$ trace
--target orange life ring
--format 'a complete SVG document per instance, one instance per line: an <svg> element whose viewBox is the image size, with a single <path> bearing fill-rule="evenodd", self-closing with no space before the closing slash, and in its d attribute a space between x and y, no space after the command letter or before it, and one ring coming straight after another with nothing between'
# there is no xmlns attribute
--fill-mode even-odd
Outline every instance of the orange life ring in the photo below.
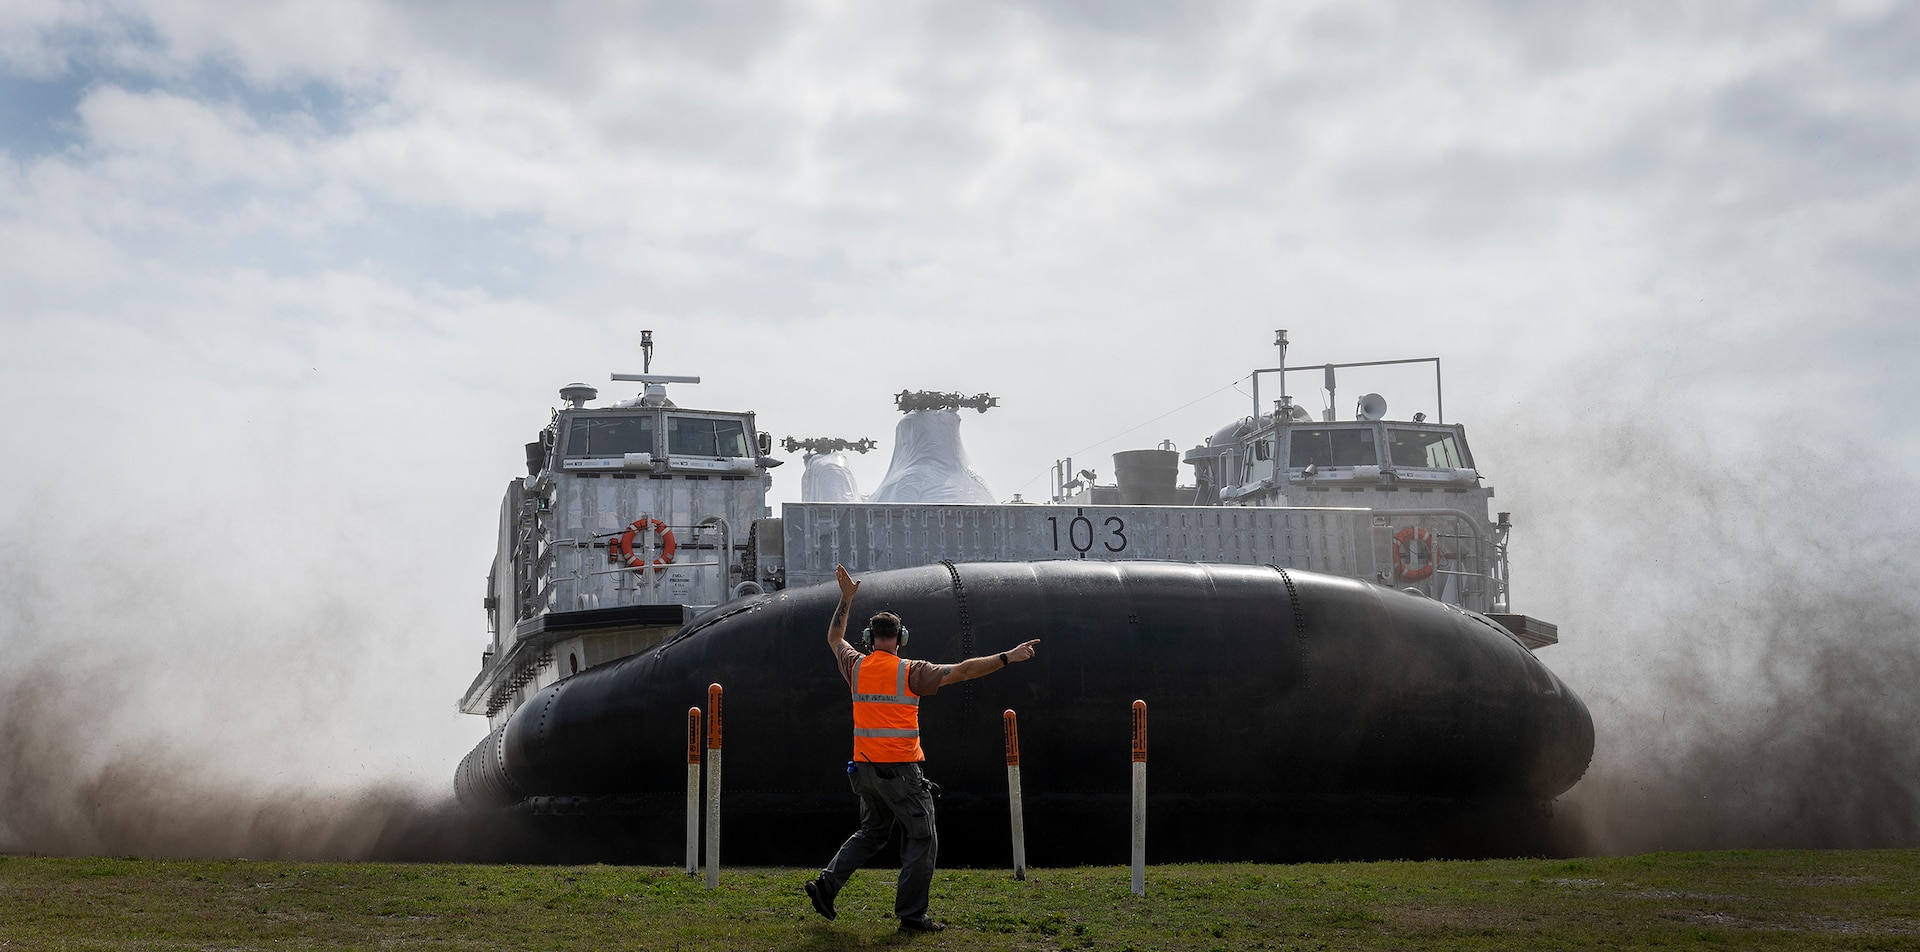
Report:
<svg viewBox="0 0 1920 952"><path fill-rule="evenodd" d="M647 566L645 555L635 555L633 543L637 534L650 529L659 532L661 555L650 563L656 567L671 563L678 544L673 533L661 520L643 516L630 524L617 543L617 556L632 568L638 569Z"/></svg>
<svg viewBox="0 0 1920 952"><path fill-rule="evenodd" d="M1393 555L1394 574L1399 579L1411 582L1423 580L1431 576L1435 571L1434 562L1435 553L1432 533L1425 528L1411 525L1399 530L1394 536ZM1422 564L1409 568L1414 559L1416 547L1423 549Z"/></svg>

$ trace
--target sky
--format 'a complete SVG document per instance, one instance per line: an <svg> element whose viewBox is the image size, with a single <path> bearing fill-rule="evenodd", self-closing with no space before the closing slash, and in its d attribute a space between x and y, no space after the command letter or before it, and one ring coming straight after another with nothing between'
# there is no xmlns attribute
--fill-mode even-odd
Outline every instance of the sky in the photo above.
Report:
<svg viewBox="0 0 1920 952"><path fill-rule="evenodd" d="M1920 321L1920 4L1393 3L282 3L17 1L0 6L0 543L0 673L16 756L0 798L83 788L130 768L256 791L399 789L436 797L485 724L453 709L477 666L499 496L565 384L640 370L639 331L655 331L654 371L703 376L674 394L684 404L753 411L770 434L878 439L854 468L868 489L884 475L900 389L994 393L1003 405L962 425L974 467L999 498L1044 498L1055 459L1109 473L1112 453L1171 441L1184 449L1252 409L1248 372L1275 364L1274 330L1290 331L1292 363L1440 357L1447 405L1515 523L1515 606L1560 623L1564 642L1541 655L1593 704L1602 735L1586 811L1621 850L1675 842L1628 794L1699 784L1700 748L1736 749L1821 691L1776 669L1793 626L1863 612L1835 648L1850 678L1911 666L1919 609L1902 574L1920 479ZM1439 411L1421 373L1343 374L1334 409L1379 389L1396 418ZM1898 781L1891 835L1916 836L1920 798ZM1910 688L1865 717L1882 733L1915 704ZM95 817L61 814L48 822L97 832L64 843L111 843ZM798 499L799 459L777 471L773 502ZM1296 401L1318 410L1324 397L1307 375L1291 379ZM1920 768L1920 751L1891 739L1890 769ZM1795 716L1810 749L1840 726ZM1646 720L1684 706L1686 729Z"/></svg>

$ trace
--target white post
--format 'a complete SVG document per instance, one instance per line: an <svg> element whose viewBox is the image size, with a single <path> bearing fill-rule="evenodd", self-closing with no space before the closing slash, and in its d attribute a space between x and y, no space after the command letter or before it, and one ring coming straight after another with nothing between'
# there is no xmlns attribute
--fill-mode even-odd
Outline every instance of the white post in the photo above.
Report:
<svg viewBox="0 0 1920 952"><path fill-rule="evenodd" d="M701 710L698 706L689 708L687 720L686 838L685 871L690 877L698 871L698 851L700 824L701 722Z"/></svg>
<svg viewBox="0 0 1920 952"><path fill-rule="evenodd" d="M1131 834L1132 860L1131 893L1136 896L1145 896L1146 787L1146 760L1147 712L1144 700L1137 700L1132 703L1133 719L1132 763L1132 825Z"/></svg>
<svg viewBox="0 0 1920 952"><path fill-rule="evenodd" d="M1008 779L1014 874L1017 880L1024 880L1027 867L1025 850L1023 809L1021 793L1021 770L1016 713L1009 709L1003 712L1005 735L1005 749Z"/></svg>
<svg viewBox="0 0 1920 952"><path fill-rule="evenodd" d="M705 869L707 888L717 888L719 875L721 821L720 808L722 769L721 732L722 686L715 682L708 688L709 710L707 738L706 835Z"/></svg>

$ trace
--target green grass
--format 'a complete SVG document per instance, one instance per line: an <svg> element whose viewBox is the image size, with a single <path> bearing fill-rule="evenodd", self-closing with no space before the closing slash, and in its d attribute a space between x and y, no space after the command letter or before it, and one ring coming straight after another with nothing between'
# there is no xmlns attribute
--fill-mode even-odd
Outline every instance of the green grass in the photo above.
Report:
<svg viewBox="0 0 1920 952"><path fill-rule="evenodd" d="M831 924L813 915L801 890L809 869L728 869L716 891L677 870L612 866L542 867L0 857L0 949L444 948L449 949L819 949L914 947L965 949L1820 949L1920 949L1920 850L1844 852L1746 851L1567 860L1150 867L1145 898L1130 896L1125 867L1036 870L1022 883L999 871L945 870L934 881L934 912L954 927L940 936L899 936L891 919L892 871L865 870L839 895L840 918Z"/></svg>

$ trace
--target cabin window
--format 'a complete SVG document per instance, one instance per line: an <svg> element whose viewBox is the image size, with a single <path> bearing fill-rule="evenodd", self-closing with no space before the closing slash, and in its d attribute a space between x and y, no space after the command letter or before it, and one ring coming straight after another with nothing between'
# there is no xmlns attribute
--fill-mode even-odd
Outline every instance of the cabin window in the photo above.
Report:
<svg viewBox="0 0 1920 952"><path fill-rule="evenodd" d="M1463 445L1452 432L1389 428L1387 432L1391 462L1396 467L1450 469L1470 468L1472 463Z"/></svg>
<svg viewBox="0 0 1920 952"><path fill-rule="evenodd" d="M1379 464L1373 428L1315 429L1295 428L1291 434L1289 467L1297 469L1311 464L1320 467L1346 467Z"/></svg>
<svg viewBox="0 0 1920 952"><path fill-rule="evenodd" d="M668 452L673 455L707 457L747 457L753 455L749 452L743 420L671 416L668 419Z"/></svg>
<svg viewBox="0 0 1920 952"><path fill-rule="evenodd" d="M622 456L629 453L654 453L654 417L650 414L645 416L607 417L576 416L569 427L566 451L566 457L595 457Z"/></svg>

